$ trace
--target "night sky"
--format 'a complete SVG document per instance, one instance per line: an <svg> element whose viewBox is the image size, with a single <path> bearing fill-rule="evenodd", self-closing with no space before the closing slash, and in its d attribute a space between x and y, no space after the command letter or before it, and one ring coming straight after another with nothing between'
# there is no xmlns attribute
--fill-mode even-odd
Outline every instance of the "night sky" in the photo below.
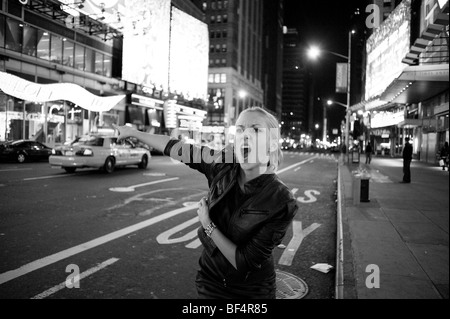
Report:
<svg viewBox="0 0 450 319"><path fill-rule="evenodd" d="M348 54L348 32L351 28L351 16L359 6L361 14L365 14L365 0L314 0L310 1L306 0L285 0L285 19L284 24L290 28L294 27L298 29L300 36L302 48L301 49L305 52L310 45L316 45L326 50L331 51L347 56ZM346 94L335 94L335 85L336 63L341 62L346 62L346 60L330 54L324 54L319 61L313 62L304 58L303 63L307 64L312 69L317 82L315 95L324 99L334 99L342 103L346 104ZM345 113L344 108L336 105L327 108L327 116L330 124L329 128L336 128L344 117Z"/></svg>

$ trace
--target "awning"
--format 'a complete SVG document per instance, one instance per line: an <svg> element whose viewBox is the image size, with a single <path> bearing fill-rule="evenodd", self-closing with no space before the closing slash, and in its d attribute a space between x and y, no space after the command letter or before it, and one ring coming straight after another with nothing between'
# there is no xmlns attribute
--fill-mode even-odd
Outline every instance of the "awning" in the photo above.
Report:
<svg viewBox="0 0 450 319"><path fill-rule="evenodd" d="M0 90L11 96L24 100L36 102L47 102L61 100L69 101L87 110L94 112L105 112L110 110L113 108L127 96L123 95L120 95L104 97L98 96L91 93L79 85L70 83L40 84L28 81L14 75L0 71Z"/></svg>
<svg viewBox="0 0 450 319"><path fill-rule="evenodd" d="M437 65L423 65L406 67L398 78L393 81L381 95L381 99L390 103L418 103L426 100L448 89L449 87L449 64L439 64Z"/></svg>
<svg viewBox="0 0 450 319"><path fill-rule="evenodd" d="M356 112L360 110L367 111L374 110L372 109L377 109L377 110L383 107L390 105L389 103L381 99L379 95L368 100L365 100L357 104L351 106L350 108L352 112Z"/></svg>
<svg viewBox="0 0 450 319"><path fill-rule="evenodd" d="M421 127L423 123L424 122L420 119L404 119L403 121L397 124L398 127L409 128Z"/></svg>

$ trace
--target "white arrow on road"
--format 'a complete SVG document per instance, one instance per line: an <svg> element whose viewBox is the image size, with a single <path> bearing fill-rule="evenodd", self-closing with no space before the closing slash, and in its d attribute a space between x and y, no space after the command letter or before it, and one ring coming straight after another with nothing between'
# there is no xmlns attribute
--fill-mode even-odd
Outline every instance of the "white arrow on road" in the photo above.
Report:
<svg viewBox="0 0 450 319"><path fill-rule="evenodd" d="M293 221L293 237L286 248L279 260L279 264L287 266L291 266L294 257L304 238L322 225L314 223L307 228L303 230L302 227L302 222L297 221Z"/></svg>

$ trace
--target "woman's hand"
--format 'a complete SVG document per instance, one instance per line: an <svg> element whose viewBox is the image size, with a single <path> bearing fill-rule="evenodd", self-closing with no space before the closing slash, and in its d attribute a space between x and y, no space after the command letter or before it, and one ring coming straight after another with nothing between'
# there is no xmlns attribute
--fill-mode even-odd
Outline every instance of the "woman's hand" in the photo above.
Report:
<svg viewBox="0 0 450 319"><path fill-rule="evenodd" d="M200 201L198 205L199 205L199 207L197 211L199 218L200 221L203 227L206 228L211 222L211 220L209 216L209 210L206 197L203 197Z"/></svg>
<svg viewBox="0 0 450 319"><path fill-rule="evenodd" d="M129 126L118 126L114 124L112 124L113 128L118 131L119 135L118 137L118 141L125 139L129 137L136 137L136 132L138 132L137 130Z"/></svg>

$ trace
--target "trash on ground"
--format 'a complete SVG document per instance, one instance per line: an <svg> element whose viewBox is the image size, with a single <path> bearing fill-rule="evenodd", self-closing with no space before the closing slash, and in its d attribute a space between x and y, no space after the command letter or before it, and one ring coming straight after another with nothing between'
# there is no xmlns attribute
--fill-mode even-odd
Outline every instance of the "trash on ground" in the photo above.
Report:
<svg viewBox="0 0 450 319"><path fill-rule="evenodd" d="M277 248L284 249L287 247L287 246L283 244L281 244L277 246L279 247Z"/></svg>
<svg viewBox="0 0 450 319"><path fill-rule="evenodd" d="M323 263L319 263L312 266L311 267L311 268L321 272L323 273L327 273L334 267L328 264Z"/></svg>

